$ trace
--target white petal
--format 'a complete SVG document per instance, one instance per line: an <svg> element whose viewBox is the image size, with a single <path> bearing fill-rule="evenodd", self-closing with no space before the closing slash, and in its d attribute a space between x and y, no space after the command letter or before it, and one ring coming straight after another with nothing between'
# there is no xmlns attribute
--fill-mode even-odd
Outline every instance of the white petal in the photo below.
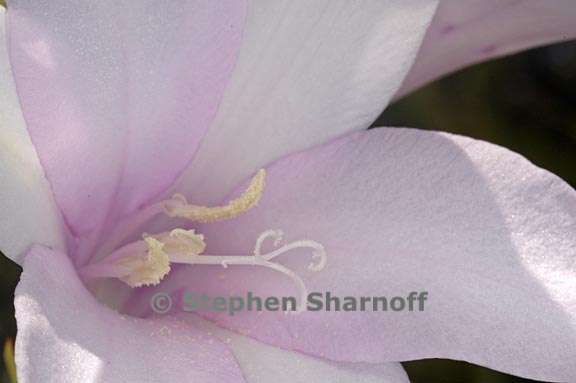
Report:
<svg viewBox="0 0 576 383"><path fill-rule="evenodd" d="M220 324L276 346L334 360L375 363L428 358L445 358L462 360L536 380L576 382L576 218L576 191L563 181L508 150L487 143L453 135L406 129L374 129L353 134L314 149L285 157L267 168L266 189L257 207L233 220L196 227L207 239L207 254L251 254L259 234L271 229L283 229L287 243L307 238L323 244L327 253L326 268L316 273L308 271L308 251L295 250L276 259L303 279L309 292L329 292L336 297L406 297L412 293L428 292L426 303L403 311L320 311L289 315L279 312L245 310L234 315L202 311ZM174 270L158 288L166 292L186 290L212 297L221 296L293 296L299 292L290 278L265 268L193 266ZM140 293L131 306L141 308L148 298Z"/></svg>
<svg viewBox="0 0 576 383"><path fill-rule="evenodd" d="M195 326L205 330L219 338L229 346L234 354L243 372L243 375L248 383L319 383L323 382L340 383L409 383L408 377L400 363L377 364L335 362L316 358L299 353L285 350L268 345L230 331L226 330L192 315L184 314L179 317L193 322Z"/></svg>
<svg viewBox="0 0 576 383"><path fill-rule="evenodd" d="M64 249L61 225L57 209L34 148L31 142L22 116L8 59L5 31L5 9L0 7L0 85L1 89L0 98L0 210L0 249L5 255L18 262L21 254L33 243Z"/></svg>
<svg viewBox="0 0 576 383"><path fill-rule="evenodd" d="M435 18L427 34L417 59L396 98L399 98L413 90L437 78L459 69L488 59L513 53L529 48L576 38L576 3L572 0L557 0L553 1L533 0L518 1L514 0L442 0Z"/></svg>
<svg viewBox="0 0 576 383"><path fill-rule="evenodd" d="M23 275L17 289L15 302L18 331L16 346L16 360L19 383L136 383L181 382L238 383L244 382L239 368L228 348L220 341L189 325L167 320L146 320L124 317L97 303L79 280L66 254L35 246L25 258Z"/></svg>
<svg viewBox="0 0 576 383"><path fill-rule="evenodd" d="M252 172L285 154L303 149L350 131L367 128L381 112L397 89L412 63L436 7L436 2L416 0L364 0L284 1L252 0L249 4L248 16L238 62L215 121L203 143L197 156L178 187L178 192L185 192L198 202L216 201L224 196L232 186Z"/></svg>
<svg viewBox="0 0 576 383"><path fill-rule="evenodd" d="M90 234L124 214L129 214L172 185L191 160L201 139L213 120L235 63L245 20L245 1L177 0L142 0L137 2L109 0L13 0L8 8L10 58L25 120L57 202L72 232L79 237Z"/></svg>

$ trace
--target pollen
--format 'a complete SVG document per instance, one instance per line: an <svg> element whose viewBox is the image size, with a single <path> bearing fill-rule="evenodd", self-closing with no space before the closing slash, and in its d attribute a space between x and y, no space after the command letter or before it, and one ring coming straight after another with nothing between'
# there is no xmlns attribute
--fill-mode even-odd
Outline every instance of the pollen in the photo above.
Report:
<svg viewBox="0 0 576 383"><path fill-rule="evenodd" d="M145 237L144 240L147 246L147 251L145 255L141 256L131 256L122 258L117 261L118 266L129 271L128 273L120 278L125 283L132 287L139 287L149 285L157 285L170 271L170 260L167 254L164 250L165 244L153 237Z"/></svg>
<svg viewBox="0 0 576 383"><path fill-rule="evenodd" d="M227 204L222 206L212 207L201 206L189 204L185 197L179 194L175 195L164 203L164 211L168 216L173 217L185 218L192 221L204 223L209 223L236 218L256 206L260 200L264 190L266 173L264 169L260 169L252 179L249 185L243 193L237 198L232 200Z"/></svg>

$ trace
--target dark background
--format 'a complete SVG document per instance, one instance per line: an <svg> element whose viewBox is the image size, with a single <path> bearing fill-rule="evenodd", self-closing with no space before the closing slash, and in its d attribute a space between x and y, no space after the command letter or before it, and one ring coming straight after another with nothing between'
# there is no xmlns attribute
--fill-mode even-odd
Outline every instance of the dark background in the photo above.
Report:
<svg viewBox="0 0 576 383"><path fill-rule="evenodd" d="M432 130L446 131L481 139L504 146L522 154L536 164L555 173L576 187L576 43L566 43L539 49L472 67L430 85L391 106L379 118L373 126L404 126ZM531 382L525 379L516 378L465 363L442 360L428 360L404 363L413 383L508 383ZM0 341L15 337L16 330L13 305L13 292L18 280L20 268L0 254ZM3 363L0 367L0 383L9 382Z"/></svg>

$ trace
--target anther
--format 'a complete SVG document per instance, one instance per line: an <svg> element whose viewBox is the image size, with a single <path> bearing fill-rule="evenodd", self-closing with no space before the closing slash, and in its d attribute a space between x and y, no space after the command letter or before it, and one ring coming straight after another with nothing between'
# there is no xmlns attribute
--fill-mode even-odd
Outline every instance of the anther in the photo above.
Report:
<svg viewBox="0 0 576 383"><path fill-rule="evenodd" d="M189 204L185 197L180 194L176 194L170 199L164 202L164 211L168 216L173 217L185 218L192 221L206 223L232 219L238 216L256 206L264 192L266 171L262 168L252 179L249 185L239 198L234 199L224 206L210 207Z"/></svg>

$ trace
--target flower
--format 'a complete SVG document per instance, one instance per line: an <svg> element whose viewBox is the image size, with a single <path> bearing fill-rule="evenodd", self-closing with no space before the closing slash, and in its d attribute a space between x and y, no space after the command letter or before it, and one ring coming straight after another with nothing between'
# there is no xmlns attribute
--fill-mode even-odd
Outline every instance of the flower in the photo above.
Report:
<svg viewBox="0 0 576 383"><path fill-rule="evenodd" d="M2 250L24 267L15 302L18 325L16 357L20 382L218 382L321 381L406 382L406 376L397 361L433 357L461 359L522 376L564 382L576 378L576 275L575 265L576 193L564 182L513 153L490 144L448 134L386 128L364 131L390 99L460 66L535 45L575 36L576 9L567 2L509 1L442 1L435 17L436 1L140 1L137 6L120 1L16 0L8 4L7 37L3 35L0 76L3 86L1 109ZM155 294L191 291L222 296L250 291L263 295L294 295L295 288L356 296L427 290L431 298L429 310L419 313L328 312L208 314L209 322L187 312L155 317L148 303ZM296 251L275 259L261 247L268 238L278 239L281 228ZM318 262L305 269L311 249ZM397 93L415 58L415 66Z"/></svg>

